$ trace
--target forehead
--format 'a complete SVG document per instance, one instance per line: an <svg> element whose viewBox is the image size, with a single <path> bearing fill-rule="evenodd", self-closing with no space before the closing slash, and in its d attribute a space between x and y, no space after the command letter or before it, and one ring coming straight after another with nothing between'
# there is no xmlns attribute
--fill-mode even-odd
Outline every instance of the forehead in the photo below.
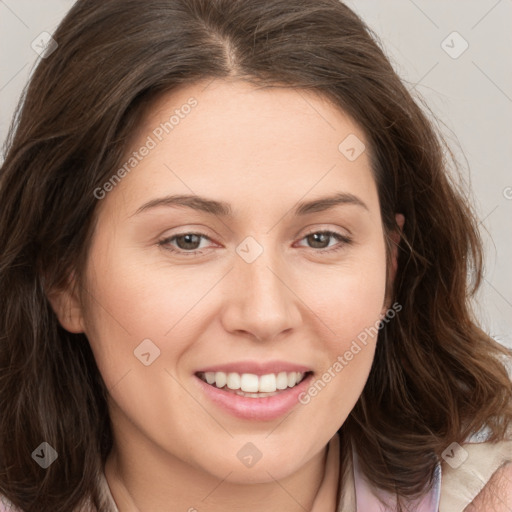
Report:
<svg viewBox="0 0 512 512"><path fill-rule="evenodd" d="M260 208L271 203L295 202L309 195L313 196L342 191L364 196L369 204L376 199L375 186L366 149L367 145L363 131L349 116L320 95L307 91L288 88L258 88L248 83L213 80L184 86L161 95L149 106L122 162L127 170L107 199L121 200L127 208L150 197L174 193L202 195L237 202L249 208L252 202L258 202Z"/></svg>
<svg viewBox="0 0 512 512"><path fill-rule="evenodd" d="M172 92L161 95L155 100L147 111L138 134L140 138L152 133L158 143L176 141L184 149L194 146L204 152L217 147L233 150L237 149L252 150L251 158L259 155L262 159L270 152L274 158L280 149L288 158L291 151L301 155L312 152L319 153L329 145L337 157L339 136L353 134L362 141L366 138L359 126L344 112L319 93L286 87L258 87L243 81L214 80L180 87ZM188 140L190 144L182 145Z"/></svg>

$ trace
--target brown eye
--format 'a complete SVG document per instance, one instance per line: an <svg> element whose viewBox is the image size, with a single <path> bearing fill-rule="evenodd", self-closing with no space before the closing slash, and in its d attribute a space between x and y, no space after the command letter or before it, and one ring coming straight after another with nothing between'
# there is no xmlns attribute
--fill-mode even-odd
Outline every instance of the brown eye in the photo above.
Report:
<svg viewBox="0 0 512 512"><path fill-rule="evenodd" d="M194 234L189 234L181 235L174 237L176 241L179 248L185 250L194 250L198 248L198 242L200 245L200 235Z"/></svg>
<svg viewBox="0 0 512 512"><path fill-rule="evenodd" d="M315 231L317 232L312 232L306 235L302 240L307 240L310 249L318 249L317 253L318 252L333 252L342 249L346 244L350 244L352 240L348 237L339 233L331 231ZM340 242L336 248L336 244L329 246L329 241L334 238ZM328 247L333 247L332 249L328 249Z"/></svg>
<svg viewBox="0 0 512 512"><path fill-rule="evenodd" d="M316 248L320 249L328 247L329 242L332 236L324 232L320 232L318 233L314 233L307 236L308 242L312 244L312 248ZM327 245L324 244L327 242Z"/></svg>
<svg viewBox="0 0 512 512"><path fill-rule="evenodd" d="M199 233L193 233L183 233L171 236L159 241L158 245L172 252L177 252L186 255L192 255L201 254L202 251L198 251L202 239L211 240L206 235Z"/></svg>

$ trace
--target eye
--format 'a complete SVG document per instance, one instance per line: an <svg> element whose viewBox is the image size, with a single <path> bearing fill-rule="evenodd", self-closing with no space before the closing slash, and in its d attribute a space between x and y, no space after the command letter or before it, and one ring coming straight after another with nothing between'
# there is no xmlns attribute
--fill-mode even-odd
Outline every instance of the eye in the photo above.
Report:
<svg viewBox="0 0 512 512"><path fill-rule="evenodd" d="M169 251L187 256L196 256L202 254L201 247L201 239L211 240L209 237L201 233L187 232L174 235L163 239L158 242L158 246L162 247ZM306 240L314 245L308 248L315 249L315 252L334 252L340 250L352 242L352 238L333 231L326 230L324 231L314 231L304 236L301 240ZM338 244L336 247L329 249L329 244L325 246L326 242L333 238L338 240Z"/></svg>
<svg viewBox="0 0 512 512"><path fill-rule="evenodd" d="M316 251L321 253L326 252L334 252L343 249L345 245L349 245L353 240L349 237L333 231L326 230L324 231L315 231L311 232L303 237L302 240L307 240L308 242L313 244L312 249L320 249ZM329 239L333 239L333 238L338 240L338 245L331 249L327 248L329 245L325 246L325 242L329 242Z"/></svg>
<svg viewBox="0 0 512 512"><path fill-rule="evenodd" d="M177 252L189 256L200 254L203 252L196 250L200 247L201 239L202 238L209 240L211 239L202 233L183 233L172 236L159 241L157 244L172 252ZM171 244L176 241L177 248Z"/></svg>

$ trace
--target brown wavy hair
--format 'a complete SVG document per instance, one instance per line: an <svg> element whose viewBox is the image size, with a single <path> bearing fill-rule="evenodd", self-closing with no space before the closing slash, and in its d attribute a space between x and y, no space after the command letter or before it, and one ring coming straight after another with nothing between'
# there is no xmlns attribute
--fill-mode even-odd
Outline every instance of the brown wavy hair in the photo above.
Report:
<svg viewBox="0 0 512 512"><path fill-rule="evenodd" d="M486 425L491 429L490 442L503 439L512 418L512 384L503 361L512 353L481 330L471 309L471 301L482 280L482 246L475 215L463 187L452 175L444 142L393 70L376 37L354 12L337 0L77 0L54 34L58 49L39 62L22 97L7 140L0 178L0 437L0 492L25 512L68 512L90 500L98 511L108 510L97 484L112 443L106 389L85 335L67 332L60 325L47 299L47 291L65 287L72 274L81 280L95 224L98 202L93 192L112 176L152 99L183 84L217 78L243 80L260 87L285 87L316 92L353 118L366 132L386 235L397 229L394 212L404 213L406 220L399 244L398 272L388 295L402 306L402 312L381 329L371 372L361 397L340 430L343 454L353 442L368 481L401 497L415 497L431 487L434 469L444 449L454 441L460 443ZM44 471L31 459L31 452L45 440L60 454L57 462Z"/></svg>

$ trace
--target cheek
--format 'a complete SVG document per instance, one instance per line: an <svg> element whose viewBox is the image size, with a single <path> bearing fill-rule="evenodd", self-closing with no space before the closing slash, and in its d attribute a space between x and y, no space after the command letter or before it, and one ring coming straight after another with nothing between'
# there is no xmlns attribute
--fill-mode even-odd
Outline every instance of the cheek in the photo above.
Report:
<svg viewBox="0 0 512 512"><path fill-rule="evenodd" d="M155 269L150 267L142 254L135 258L136 251L124 249L115 233L100 230L90 251L89 263L86 272L87 292L85 296L85 332L88 338L98 366L108 389L116 385L127 374L146 367L148 356L141 356L150 352L149 360L153 368L153 361L158 361L159 353L163 351L162 340L168 339L164 336L176 321L184 298L172 290L171 283L163 281L160 270L160 281L155 278ZM168 343L173 349L180 350L179 345Z"/></svg>
<svg viewBox="0 0 512 512"><path fill-rule="evenodd" d="M192 433L197 430L197 436L201 435L201 422L190 424L183 418L198 418L204 413L179 381L174 369L195 338L200 334L199 320L190 309L189 302L199 300L196 296L201 290L186 294L191 280L176 278L177 272L170 273L167 268L168 279L163 269L150 268L141 261L130 260L128 250L121 259L110 253L108 259L99 253L92 257L94 272L90 273L90 286L95 296L90 298L86 324L86 332L100 372L110 396L111 418L115 418L115 425L130 429L133 423L150 438L156 438L162 446L168 446L167 436L184 440L178 451L186 459L187 450L192 450L193 446L185 444L188 438L180 428L180 424L187 424L186 429ZM202 283L202 295L206 290L206 284ZM130 420L127 428L125 418Z"/></svg>
<svg viewBox="0 0 512 512"><path fill-rule="evenodd" d="M302 292L314 311L324 322L327 329L326 333L329 343L330 351L336 351L343 350L347 343L354 338L367 327L374 326L384 311L386 280L386 264L384 243L376 243L346 259L343 263L324 272L319 268L315 273L315 278L305 284Z"/></svg>
<svg viewBox="0 0 512 512"><path fill-rule="evenodd" d="M90 299L86 323L86 334L89 340L99 368L108 388L113 385L129 371L150 365L154 369L162 358L158 359L164 352L168 362L177 359L183 348L180 339L173 337L172 327L179 322L186 312L183 306L187 302L180 293L172 292L162 283L152 283L150 279L141 278L144 272L130 272L125 268L111 267L104 280L95 284L94 297Z"/></svg>
<svg viewBox="0 0 512 512"><path fill-rule="evenodd" d="M318 279L315 293L309 292L308 298L319 318L316 330L323 333L323 343L320 349L324 351L323 367L309 388L299 399L303 405L324 413L309 419L319 428L328 423L337 428L343 423L360 396L368 377L374 356L380 322L384 310L386 271L385 252L384 245L376 245L373 250L348 263L344 268L333 272L329 279Z"/></svg>

